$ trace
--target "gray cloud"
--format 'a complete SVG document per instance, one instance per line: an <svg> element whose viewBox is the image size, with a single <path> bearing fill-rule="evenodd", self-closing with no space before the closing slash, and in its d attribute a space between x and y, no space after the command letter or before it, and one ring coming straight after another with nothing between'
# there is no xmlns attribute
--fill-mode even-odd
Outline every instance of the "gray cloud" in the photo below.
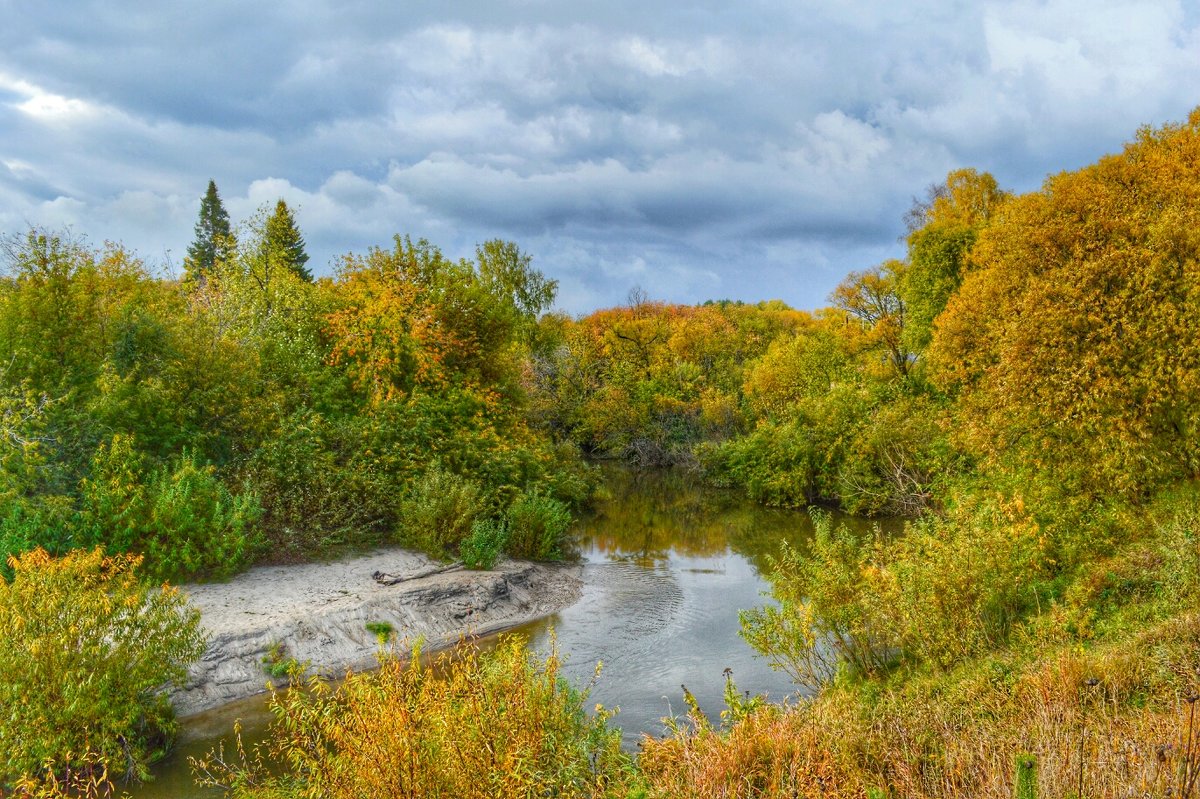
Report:
<svg viewBox="0 0 1200 799"><path fill-rule="evenodd" d="M1179 120L1189 112L1200 77L1200 18L1178 0L1019 0L1015 2L708 2L652 6L621 0L564 4L532 0L470 4L339 2L234 3L209 1L170 4L75 3L9 8L0 38L0 230L17 231L29 223L69 227L96 240L118 239L150 259L177 260L188 245L200 196L209 177L216 179L233 217L244 218L281 195L294 204L317 269L347 251L388 244L394 232L427 237L457 257L491 236L515 239L561 284L561 305L574 312L620 301L633 284L670 300L782 298L802 307L818 306L844 273L899 254L900 219L911 197L958 165L989 169L1008 187L1027 191L1050 172L1077 167L1119 147L1140 124Z"/></svg>

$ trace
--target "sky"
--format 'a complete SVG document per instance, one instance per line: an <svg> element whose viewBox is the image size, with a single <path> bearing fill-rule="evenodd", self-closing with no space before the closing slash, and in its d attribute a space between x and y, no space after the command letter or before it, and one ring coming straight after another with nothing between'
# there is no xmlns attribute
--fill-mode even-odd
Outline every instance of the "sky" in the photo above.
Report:
<svg viewBox="0 0 1200 799"><path fill-rule="evenodd" d="M395 233L429 239L451 257L469 257L477 244L495 237L515 241L559 287L558 307L574 314L625 302L632 288L671 302L782 299L798 308L819 308L845 274L903 254L903 214L928 186L960 166L989 171L1011 191L1034 191L1050 173L1080 167L1119 149L1141 126L1183 121L1200 100L1200 2L1076 0L995 3L900 0L690 2L505 0L424 2L184 0L33 2L0 0L0 234L19 234L33 226L67 232L94 245L119 241L156 270L180 270L207 182L213 178L235 223L282 196L294 209L316 274L332 274L340 255L390 245Z"/></svg>

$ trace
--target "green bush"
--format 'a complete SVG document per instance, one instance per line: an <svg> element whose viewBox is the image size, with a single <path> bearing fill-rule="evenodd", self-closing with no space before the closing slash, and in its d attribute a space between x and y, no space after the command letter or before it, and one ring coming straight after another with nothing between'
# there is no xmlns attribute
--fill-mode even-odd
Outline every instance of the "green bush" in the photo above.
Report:
<svg viewBox="0 0 1200 799"><path fill-rule="evenodd" d="M505 521L496 519L477 519L472 526L471 534L461 542L459 549L460 557L464 565L471 569L488 570L492 568L508 542L508 528Z"/></svg>
<svg viewBox="0 0 1200 799"><path fill-rule="evenodd" d="M261 528L274 553L298 558L320 555L354 544L375 543L381 540L395 514L395 488L379 484L369 462L352 467L340 453L362 445L362 425L344 419L332 422L313 412L301 411L282 418L280 425L257 449L239 473L261 499L263 510Z"/></svg>
<svg viewBox="0 0 1200 799"><path fill-rule="evenodd" d="M160 755L176 730L172 707L161 687L184 680L188 664L201 655L205 645L198 612L188 608L186 600L175 588L141 582L135 573L141 558L127 555L105 557L101 550L73 552L58 560L40 548L8 562L15 573L11 582L0 581L0 708L0 792L24 776L42 779L53 773L88 769L145 778L147 764Z"/></svg>
<svg viewBox="0 0 1200 799"><path fill-rule="evenodd" d="M778 604L741 613L743 634L750 644L799 681L814 687L829 681L844 666L856 674L871 674L890 666L899 656L945 669L1006 642L1016 625L1035 607L1050 572L1043 532L1019 503L986 499L962 505L945 517L928 516L907 525L905 533L895 538L858 538L842 526L835 530L827 514L814 512L816 531L807 554L789 550L773 564L768 577Z"/></svg>
<svg viewBox="0 0 1200 799"><path fill-rule="evenodd" d="M768 578L778 604L739 612L743 637L775 667L788 673L797 683L816 689L831 681L844 666L859 675L875 673L887 666L895 654L895 631L889 625L878 578L882 547L879 539L863 540L843 525L835 527L828 513L813 509L811 513L816 531L806 555L785 546L782 557L772 560Z"/></svg>
<svg viewBox="0 0 1200 799"><path fill-rule="evenodd" d="M561 558L565 549L566 535L572 521L572 516L569 507L563 502L535 491L520 494L507 511L508 531L508 541L507 550L511 557L536 560L551 560Z"/></svg>
<svg viewBox="0 0 1200 799"><path fill-rule="evenodd" d="M252 528L262 513L256 497L251 493L233 494L217 478L214 467L201 464L191 452L162 467L147 470L130 437L116 435L108 446L101 446L94 460L92 475L82 482L83 505L80 540L88 546L102 545L113 551L138 551L148 556L147 573L162 579L188 579L200 577L226 577L242 569L252 558L257 538Z"/></svg>
<svg viewBox="0 0 1200 799"><path fill-rule="evenodd" d="M77 514L68 497L49 496L36 499L19 498L8 501L0 516L0 577L11 580L13 575L8 559L40 547L52 554L63 554L72 547L78 524Z"/></svg>
<svg viewBox="0 0 1200 799"><path fill-rule="evenodd" d="M475 482L452 473L435 464L428 469L400 504L397 534L400 542L435 557L443 558L457 550L460 544L470 533L475 519L482 510L482 492Z"/></svg>
<svg viewBox="0 0 1200 799"><path fill-rule="evenodd" d="M382 646L386 644L396 632L394 627L390 622L384 621L378 621L374 622L368 622L364 625L366 630L376 636L378 643Z"/></svg>

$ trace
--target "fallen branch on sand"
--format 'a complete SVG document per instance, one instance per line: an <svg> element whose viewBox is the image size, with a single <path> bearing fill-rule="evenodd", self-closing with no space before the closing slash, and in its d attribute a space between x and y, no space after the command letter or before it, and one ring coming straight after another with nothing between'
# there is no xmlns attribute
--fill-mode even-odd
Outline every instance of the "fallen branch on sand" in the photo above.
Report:
<svg viewBox="0 0 1200 799"><path fill-rule="evenodd" d="M388 586L424 578L438 574L454 571L462 569L462 564L459 563L446 566L423 570L407 576L398 576L378 571L373 572L372 579L381 585Z"/></svg>

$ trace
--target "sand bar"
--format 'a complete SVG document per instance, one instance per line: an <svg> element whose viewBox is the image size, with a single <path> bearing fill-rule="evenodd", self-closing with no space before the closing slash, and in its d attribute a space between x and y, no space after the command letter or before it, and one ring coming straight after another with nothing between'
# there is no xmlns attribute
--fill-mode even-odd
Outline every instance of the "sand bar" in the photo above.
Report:
<svg viewBox="0 0 1200 799"><path fill-rule="evenodd" d="M401 639L425 638L427 652L454 644L465 634L485 635L516 626L550 614L577 601L582 588L579 565L502 561L491 571L436 571L442 565L420 554L402 549L390 549L336 562L254 568L227 582L184 586L183 590L201 613L202 623L210 635L207 651L190 671L188 683L171 695L179 716L186 716L265 691L268 679L262 660L277 643L285 656L308 662L318 672L334 676L373 666L379 642L366 623L387 622ZM403 581L387 586L372 576L378 572Z"/></svg>

